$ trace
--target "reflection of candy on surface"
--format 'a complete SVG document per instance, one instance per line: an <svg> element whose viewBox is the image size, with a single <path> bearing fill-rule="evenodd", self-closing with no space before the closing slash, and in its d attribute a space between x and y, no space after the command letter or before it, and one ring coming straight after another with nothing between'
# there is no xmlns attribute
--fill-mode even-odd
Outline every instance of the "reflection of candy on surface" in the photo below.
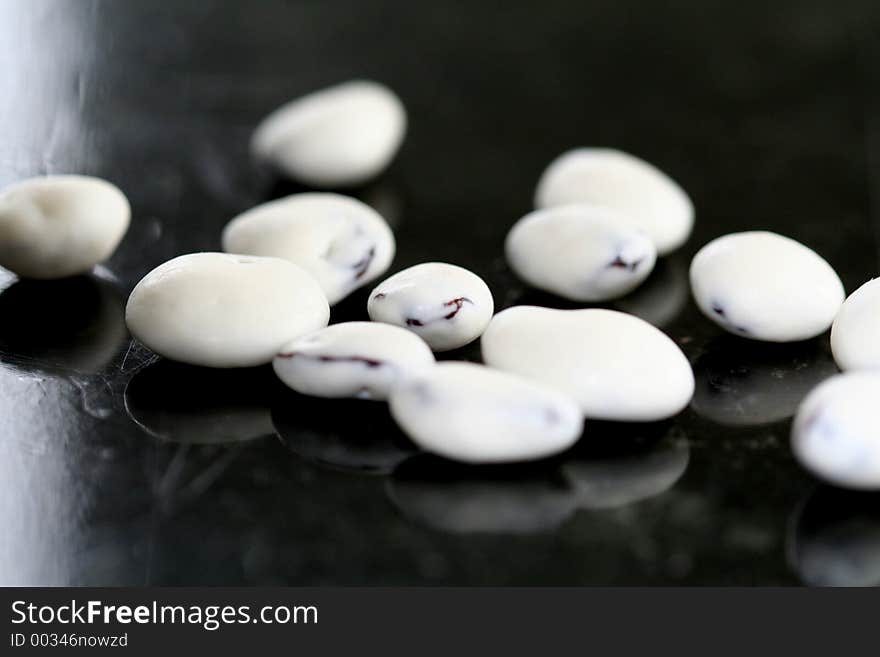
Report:
<svg viewBox="0 0 880 657"><path fill-rule="evenodd" d="M223 443L249 440L272 434L273 428L269 411L272 398L278 391L277 381L268 368L234 370L212 370L161 360L140 370L132 377L125 390L125 408L132 420L153 436L172 442L187 443Z"/></svg>

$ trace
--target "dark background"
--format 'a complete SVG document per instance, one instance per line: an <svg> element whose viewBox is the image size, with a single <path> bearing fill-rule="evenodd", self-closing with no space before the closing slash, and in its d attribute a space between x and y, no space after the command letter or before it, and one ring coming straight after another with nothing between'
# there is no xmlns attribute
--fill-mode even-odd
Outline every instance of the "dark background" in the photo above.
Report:
<svg viewBox="0 0 880 657"><path fill-rule="evenodd" d="M0 583L29 585L378 584L880 584L880 506L876 495L847 493L819 485L793 461L788 445L790 417L805 392L835 371L826 336L798 345L758 345L727 336L697 312L686 284L687 263L701 244L728 231L767 227L814 247L836 268L849 292L878 273L877 214L880 64L876 2L760 1L457 3L379 2L92 2L85 0L1 0L0 5L0 184L37 174L78 172L102 176L121 186L133 204L133 224L117 253L92 277L47 284L25 283L0 273ZM378 207L395 229L399 252L391 271L425 260L447 260L469 268L487 279L499 308L522 302L568 307L563 301L527 290L512 277L501 256L508 226L529 210L537 177L553 156L578 145L616 146L652 161L682 184L698 208L694 233L683 249L661 262L646 286L614 306L652 320L681 344L696 370L697 392L692 406L672 422L643 426L592 423L574 450L548 462L504 468L464 468L416 454L378 403L321 401L298 396L277 384L269 368L235 372L205 371L164 362L130 341L123 323L124 299L141 276L166 259L185 252L219 249L220 228L235 214L261 201L298 190L251 163L246 145L254 125L269 110L297 95L353 77L371 77L392 86L409 109L410 129L399 156L385 176L355 194ZM364 289L333 310L333 320L366 318ZM449 357L478 359L476 344Z"/></svg>

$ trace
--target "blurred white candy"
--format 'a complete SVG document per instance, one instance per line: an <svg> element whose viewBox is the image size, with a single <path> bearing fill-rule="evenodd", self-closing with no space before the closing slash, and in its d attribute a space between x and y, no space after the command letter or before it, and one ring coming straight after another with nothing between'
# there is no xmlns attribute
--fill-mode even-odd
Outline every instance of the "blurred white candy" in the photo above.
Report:
<svg viewBox="0 0 880 657"><path fill-rule="evenodd" d="M730 332L743 337L772 342L791 342L815 337L828 329L844 300L844 288L837 274L827 262L811 249L789 238L768 231L750 231L726 235L709 242L695 255L690 268L690 280L696 302L705 315Z"/></svg>
<svg viewBox="0 0 880 657"><path fill-rule="evenodd" d="M470 463L497 463L539 459L565 450L578 439L582 431L583 419L574 401L555 390L513 375L492 370L481 365L461 362L445 362L424 370L393 387L389 399L391 413L404 432L417 444L427 451L454 460Z"/></svg>
<svg viewBox="0 0 880 657"><path fill-rule="evenodd" d="M694 377L688 360L675 343L662 332L637 317L606 309L558 310L528 306L517 306L498 313L491 321L481 340L483 359L487 365L524 376L557 388L576 399L587 418L629 421L656 421L675 415L688 404L694 392Z"/></svg>
<svg viewBox="0 0 880 657"><path fill-rule="evenodd" d="M679 247L687 240L693 226L694 210L691 200L679 185L656 167L628 153L608 148L579 148L567 152L556 158L543 173L536 188L535 205L539 208L587 202L612 208L620 212L620 221L642 230L653 240L659 255L665 255Z"/></svg>
<svg viewBox="0 0 880 657"><path fill-rule="evenodd" d="M792 446L796 457L809 470L824 480L841 487L859 489L880 489L880 435L876 429L880 424L880 372L864 371L840 374L821 384L804 400L797 413L792 430Z"/></svg>
<svg viewBox="0 0 880 657"><path fill-rule="evenodd" d="M406 130L406 112L399 98L387 87L371 81L351 81L312 93L294 100L277 109L261 122L253 135L251 148L255 156L270 163L289 176L305 184L320 187L350 186L364 183L384 170L397 152Z"/></svg>
<svg viewBox="0 0 880 657"><path fill-rule="evenodd" d="M407 328L425 340L434 351L446 351L468 344L480 336L488 324L494 311L494 302L490 290L481 278L464 268L449 264L432 262L420 264L401 271L382 282L371 292L368 304L368 314L373 321L388 323Z"/></svg>
<svg viewBox="0 0 880 657"><path fill-rule="evenodd" d="M435 363L434 356L425 342L411 332L392 325L370 322L347 322L333 325L301 337L286 344L272 362L275 372L286 385L303 394L330 398L349 397L378 400L386 399L392 385L402 377Z"/></svg>
<svg viewBox="0 0 880 657"><path fill-rule="evenodd" d="M284 258L300 266L313 275L321 286L330 304L335 304L356 289L374 280L388 269L395 252L394 236L387 223L375 210L354 198L332 193L300 193L259 205L237 216L225 226L222 237L223 250L233 253Z"/></svg>
<svg viewBox="0 0 880 657"><path fill-rule="evenodd" d="M518 221L509 232L506 241L506 257L514 272L532 286L575 301L588 302L602 301L622 296L639 285L652 271L656 258L656 248L646 234L622 221L617 211L589 204L576 204L534 211Z"/></svg>
<svg viewBox="0 0 880 657"><path fill-rule="evenodd" d="M196 253L177 257L152 270L135 287L129 298L126 310L126 323L133 336L152 350L173 360L211 367L245 367L268 363L287 341L326 326L329 319L329 307L325 296L312 276L292 263L282 259L212 253Z"/></svg>
<svg viewBox="0 0 880 657"><path fill-rule="evenodd" d="M834 320L831 331L831 347L835 361L842 370L861 369L880 369L880 279L873 279L860 287L846 299Z"/></svg>
<svg viewBox="0 0 880 657"><path fill-rule="evenodd" d="M27 179L10 185L0 193L0 265L25 278L52 279L86 273L113 253L127 230L130 220L130 206L125 196L115 185L98 178L75 175L53 175Z"/></svg>

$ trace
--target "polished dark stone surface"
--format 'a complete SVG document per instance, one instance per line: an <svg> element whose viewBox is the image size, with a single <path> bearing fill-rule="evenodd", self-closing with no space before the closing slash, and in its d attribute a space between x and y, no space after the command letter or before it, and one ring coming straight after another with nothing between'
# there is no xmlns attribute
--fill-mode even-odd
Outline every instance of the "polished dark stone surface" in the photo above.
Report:
<svg viewBox="0 0 880 657"><path fill-rule="evenodd" d="M0 185L41 172L98 174L120 185L133 203L133 224L117 253L91 276L47 285L20 281L0 271L0 584L879 584L880 530L876 497L822 487L796 464L787 445L791 414L810 387L835 371L825 336L801 345L774 347L728 337L698 313L688 293L687 268L692 253L711 238L737 229L769 228L803 241L829 259L850 291L878 273L877 200L880 189L880 50L875 41L880 18L875 2L735 1L476 3L352 2L192 2L8 0L0 4ZM529 210L536 178L552 157L575 145L608 145L630 150L663 168L689 190L698 211L694 236L636 293L611 305L655 322L683 347L694 367L699 387L692 406L671 422L641 427L592 422L571 452L545 462L506 468L465 468L418 453L376 404L309 400L279 386L268 368L218 374L167 363L130 341L123 322L124 299L142 274L175 254L219 248L220 227L235 214L260 201L299 189L259 168L247 156L248 135L262 115L297 94L357 76L377 78L397 90L409 110L411 130L388 174L356 193L388 216L399 241L394 270L428 259L453 261L486 277L500 308L522 302L571 307L516 282L502 259L502 241L510 223ZM333 320L365 318L365 290L334 308ZM475 344L449 357L479 359Z"/></svg>

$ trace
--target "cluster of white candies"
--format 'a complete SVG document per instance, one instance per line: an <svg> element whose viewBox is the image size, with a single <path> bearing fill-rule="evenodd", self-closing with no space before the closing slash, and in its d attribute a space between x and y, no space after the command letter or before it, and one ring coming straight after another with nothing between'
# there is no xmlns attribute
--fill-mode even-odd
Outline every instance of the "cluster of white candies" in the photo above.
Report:
<svg viewBox="0 0 880 657"><path fill-rule="evenodd" d="M386 400L400 427L422 448L448 458L471 463L507 462L545 457L569 448L582 434L584 417L621 421L656 421L676 415L689 403L695 386L690 364L677 345L657 328L631 315L604 309L558 310L520 305L494 315L492 292L476 274L452 264L428 262L404 270L381 282L369 295L367 311L371 321L328 324L331 306L386 273L396 252L393 233L380 214L356 199L332 193L302 193L260 205L231 220L222 233L223 253L194 253L174 258L148 273L131 292L125 317L132 335L154 351L175 360L207 367L250 367L271 362L283 383L306 395ZM844 302L844 287L829 264L806 246L774 233L755 231L722 236L700 249L689 270L692 290L700 310L727 331L756 341L787 342L816 337L833 325L831 340L835 360L843 370L867 370L835 376L807 397L793 422L794 452L807 467L832 482L853 487L880 488L880 410L880 280L867 283ZM537 185L534 210L511 227L505 246L509 266L525 283L576 302L602 302L627 294L649 277L657 258L683 245L691 232L695 211L686 193L664 173L638 158L616 150L583 147L564 154L549 165ZM383 85L358 80L317 92L283 106L263 121L251 141L254 154L301 183L324 188L364 183L382 171L397 153L407 126L401 101ZM9 186L0 197L0 264L27 278L57 278L85 272L111 255L128 227L130 211L125 195L106 181L80 176L47 176ZM462 347L482 336L483 365L461 362L436 363L433 353Z"/></svg>

